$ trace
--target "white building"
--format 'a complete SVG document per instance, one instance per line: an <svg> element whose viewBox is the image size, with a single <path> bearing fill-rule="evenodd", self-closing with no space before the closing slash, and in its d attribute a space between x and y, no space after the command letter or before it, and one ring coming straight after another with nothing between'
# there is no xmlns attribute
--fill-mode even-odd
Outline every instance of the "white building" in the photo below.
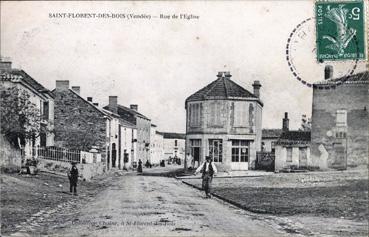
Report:
<svg viewBox="0 0 369 237"><path fill-rule="evenodd" d="M164 141L163 134L157 131L157 126L153 124L151 124L150 136L150 162L152 165L156 165L160 164L160 161L164 159Z"/></svg>
<svg viewBox="0 0 369 237"><path fill-rule="evenodd" d="M165 132L161 134L163 134L164 142L164 159L167 160L171 158L177 158L181 159L181 162L183 162L185 157L185 142L186 136L185 134L177 133L167 133Z"/></svg>

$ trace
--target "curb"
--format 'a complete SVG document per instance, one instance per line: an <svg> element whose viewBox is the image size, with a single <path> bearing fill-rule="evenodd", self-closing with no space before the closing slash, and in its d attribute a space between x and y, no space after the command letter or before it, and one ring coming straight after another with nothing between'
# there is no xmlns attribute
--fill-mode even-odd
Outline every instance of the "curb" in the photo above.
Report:
<svg viewBox="0 0 369 237"><path fill-rule="evenodd" d="M261 211L258 211L258 212L250 210L246 208L240 204L238 203L223 197L215 193L212 193L211 191L211 195L215 197L236 207L249 212L257 214L269 214L269 213ZM203 190L195 185L188 183L182 180L182 184L183 183L189 186L198 190L203 191Z"/></svg>
<svg viewBox="0 0 369 237"><path fill-rule="evenodd" d="M259 175L249 176L246 175L242 176L214 176L213 179L224 178L246 178L259 177L270 176L268 175ZM191 179L201 179L201 177L179 177L177 176L174 178L182 180Z"/></svg>

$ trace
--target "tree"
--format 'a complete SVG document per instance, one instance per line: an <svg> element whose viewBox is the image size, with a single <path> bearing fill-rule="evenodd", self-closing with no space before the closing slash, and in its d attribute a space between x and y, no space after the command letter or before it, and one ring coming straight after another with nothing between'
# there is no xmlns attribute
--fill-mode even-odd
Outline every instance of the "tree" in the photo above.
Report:
<svg viewBox="0 0 369 237"><path fill-rule="evenodd" d="M302 115L301 124L301 128L298 130L303 131L311 131L311 120L310 118L306 118L308 117L304 114Z"/></svg>
<svg viewBox="0 0 369 237"><path fill-rule="evenodd" d="M47 126L47 122L42 117L40 111L35 104L30 101L30 94L26 91L13 86L9 88L0 87L0 110L1 132L7 139L10 143L16 147L22 148L20 147L25 144L27 140L33 140L38 137L41 133L46 132Z"/></svg>

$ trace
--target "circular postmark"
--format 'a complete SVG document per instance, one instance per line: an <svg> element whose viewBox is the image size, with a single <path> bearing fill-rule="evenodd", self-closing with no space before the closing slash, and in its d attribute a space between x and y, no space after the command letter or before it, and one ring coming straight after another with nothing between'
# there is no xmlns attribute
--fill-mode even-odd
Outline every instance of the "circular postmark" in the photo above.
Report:
<svg viewBox="0 0 369 237"><path fill-rule="evenodd" d="M333 89L342 84L355 73L355 72L358 67L359 59L357 56L355 59L342 61L331 61L317 60L316 55L316 44L320 44L315 40L315 34L314 17L311 17L304 20L295 27L291 32L288 38L286 46L286 58L288 66L294 78L309 88L328 89ZM326 74L325 70L326 66L334 68L335 75L334 80L329 83L316 84L316 82L325 80L322 74ZM356 37L353 37L353 41L357 47L358 45Z"/></svg>

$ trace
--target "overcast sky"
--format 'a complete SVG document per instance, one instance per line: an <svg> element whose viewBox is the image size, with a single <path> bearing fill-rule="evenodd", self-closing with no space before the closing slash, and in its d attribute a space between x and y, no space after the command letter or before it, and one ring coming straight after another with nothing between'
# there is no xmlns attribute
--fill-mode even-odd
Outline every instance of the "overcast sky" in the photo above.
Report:
<svg viewBox="0 0 369 237"><path fill-rule="evenodd" d="M70 80L71 86L81 86L82 97L92 96L100 105L107 105L109 95L118 95L118 103L128 106L133 103L139 105L139 111L152 119L160 131L185 132L185 114L184 103L186 98L215 79L218 71L231 71L232 80L251 91L253 80L258 80L262 83L261 96L264 103L263 116L263 128L281 128L283 113L289 111L291 128L298 129L302 114L311 115L312 90L304 86L293 77L287 65L285 52L287 40L290 33L300 22L314 15L313 0L302 1L186 2L18 2L1 2L1 55L12 59L14 66L24 70L48 89L55 89L55 80ZM317 64L311 51L314 46L314 22L306 24L307 37L296 43L296 61L304 79L314 81L323 79L322 67ZM150 19L50 18L49 13L99 13L144 14L159 17ZM190 14L199 16L199 19L186 20L180 19L160 19L159 14Z"/></svg>

